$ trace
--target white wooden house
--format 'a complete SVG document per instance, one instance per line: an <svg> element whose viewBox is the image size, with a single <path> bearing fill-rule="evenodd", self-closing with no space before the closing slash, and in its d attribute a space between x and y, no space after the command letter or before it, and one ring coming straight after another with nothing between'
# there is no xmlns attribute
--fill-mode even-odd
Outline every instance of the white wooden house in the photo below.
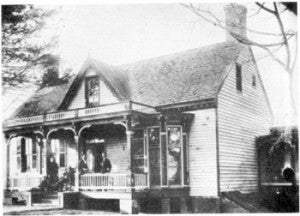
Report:
<svg viewBox="0 0 300 216"><path fill-rule="evenodd" d="M182 213L186 210L187 202L191 201L193 211L201 211L201 206L213 201L217 206L222 192L236 190L246 193L258 191L258 174L255 144L255 137L267 133L271 124L272 114L266 93L252 52L250 47L239 43L228 34L225 42L170 55L121 66L112 66L90 58L86 60L78 74L68 83L40 89L16 111L13 117L4 124L4 132L7 139L8 153L8 182L7 189L25 191L38 186L43 176L47 175L47 157L51 154L55 156L60 168L60 175L68 166L76 169L74 192L63 192L62 196L65 201L76 198L119 199L121 210L131 213L135 203L144 204L151 199L161 202L161 212L168 212L176 207L176 201L180 200ZM239 21L238 25L246 25L246 9L236 4L226 8L226 22L230 31L245 34L245 29L229 26L229 23ZM112 171L107 174L98 173L99 159L105 150L112 164ZM79 176L77 167L80 153L87 154L89 173ZM71 193L79 195L70 197Z"/></svg>

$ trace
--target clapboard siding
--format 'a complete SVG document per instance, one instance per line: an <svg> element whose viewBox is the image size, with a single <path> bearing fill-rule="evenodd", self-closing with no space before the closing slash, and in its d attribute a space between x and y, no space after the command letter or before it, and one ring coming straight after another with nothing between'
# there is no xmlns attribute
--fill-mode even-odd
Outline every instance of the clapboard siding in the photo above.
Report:
<svg viewBox="0 0 300 216"><path fill-rule="evenodd" d="M255 145L255 137L267 133L271 124L271 112L269 108L266 96L254 62L249 60L251 57L250 49L244 48L236 61L242 65L242 92L239 92L236 88L235 63L231 65L229 73L222 87L218 96L218 120L219 154L220 188L221 192L225 191L238 190L242 192L252 192L257 190L258 177L257 168L256 150ZM253 74L256 78L256 87L252 87L252 78Z"/></svg>
<svg viewBox="0 0 300 216"><path fill-rule="evenodd" d="M112 164L112 173L126 173L127 168L128 170L129 160L129 156L127 155L128 151L126 151L126 139L122 140L114 139L109 139L111 140L106 140L105 144L107 155L107 156L110 160Z"/></svg>
<svg viewBox="0 0 300 216"><path fill-rule="evenodd" d="M82 83L81 83L78 91L75 95L71 103L70 104L69 109L74 109L83 108L86 106L85 101L85 80L83 80ZM100 80L100 104L106 104L118 102L118 99L114 96L110 90L103 81L99 78ZM94 71L90 70L86 73L86 74L85 77L97 75L96 74Z"/></svg>
<svg viewBox="0 0 300 216"><path fill-rule="evenodd" d="M190 184L190 196L208 196L215 197L218 195L217 182L217 172L216 149L216 113L215 109L209 109L205 110L202 110L191 112L195 115L190 127L189 136L189 162Z"/></svg>

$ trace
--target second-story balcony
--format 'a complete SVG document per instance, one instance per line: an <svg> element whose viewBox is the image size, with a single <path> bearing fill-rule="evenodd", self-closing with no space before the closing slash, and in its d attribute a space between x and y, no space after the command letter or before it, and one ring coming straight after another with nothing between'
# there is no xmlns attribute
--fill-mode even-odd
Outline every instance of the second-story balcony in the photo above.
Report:
<svg viewBox="0 0 300 216"><path fill-rule="evenodd" d="M146 114L151 114L156 113L156 108L143 104L131 101L124 101L116 103L101 105L96 107L76 109L72 110L60 111L62 112L49 113L42 115L33 116L21 118L17 118L9 120L5 122L4 127L8 128L17 126L26 125L49 123L57 121L69 120L74 119L78 119L86 117L109 114L133 111Z"/></svg>

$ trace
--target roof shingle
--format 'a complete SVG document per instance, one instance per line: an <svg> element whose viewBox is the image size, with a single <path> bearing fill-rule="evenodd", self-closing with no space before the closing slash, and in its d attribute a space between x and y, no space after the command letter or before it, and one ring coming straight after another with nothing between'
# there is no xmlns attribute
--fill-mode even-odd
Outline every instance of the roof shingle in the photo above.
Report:
<svg viewBox="0 0 300 216"><path fill-rule="evenodd" d="M39 115L48 112L52 112L65 109L69 103L71 98L75 95L76 89L87 69L92 68L100 75L111 90L120 100L130 99L130 100L154 106L158 106L214 98L216 97L226 75L226 69L229 64L236 60L243 46L234 42L226 42L189 50L176 54L164 56L116 67L91 59L87 60L75 79L72 79L68 84L52 87L45 88L38 91L16 111L14 117L25 117L35 115Z"/></svg>

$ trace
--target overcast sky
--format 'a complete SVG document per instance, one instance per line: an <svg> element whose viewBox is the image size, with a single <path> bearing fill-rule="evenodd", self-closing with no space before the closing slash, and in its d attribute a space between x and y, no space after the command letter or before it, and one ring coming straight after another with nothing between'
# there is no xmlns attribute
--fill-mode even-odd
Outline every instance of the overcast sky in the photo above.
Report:
<svg viewBox="0 0 300 216"><path fill-rule="evenodd" d="M88 55L110 64L117 65L163 55L170 54L190 49L225 41L225 31L206 22L181 5L173 3L174 4L128 4L106 5L61 5L59 13L51 23L51 27L43 36L55 34L59 35L59 45L56 51L63 59L62 68L73 67L75 74ZM286 118L289 114L288 101L287 74L282 68L271 60L265 58L257 62L275 115L275 125L281 125L286 124ZM248 28L257 30L277 33L279 29L277 22L271 15L262 11L256 16L250 16L256 13L258 8L252 3L243 4L248 7ZM223 4L207 4L201 3L202 7L209 10L222 19L224 19ZM284 13L283 19L286 29L296 29L296 17L290 13ZM249 38L264 42L271 42L270 37L263 37L257 34L249 34ZM265 54L254 48L255 57L259 59Z"/></svg>

